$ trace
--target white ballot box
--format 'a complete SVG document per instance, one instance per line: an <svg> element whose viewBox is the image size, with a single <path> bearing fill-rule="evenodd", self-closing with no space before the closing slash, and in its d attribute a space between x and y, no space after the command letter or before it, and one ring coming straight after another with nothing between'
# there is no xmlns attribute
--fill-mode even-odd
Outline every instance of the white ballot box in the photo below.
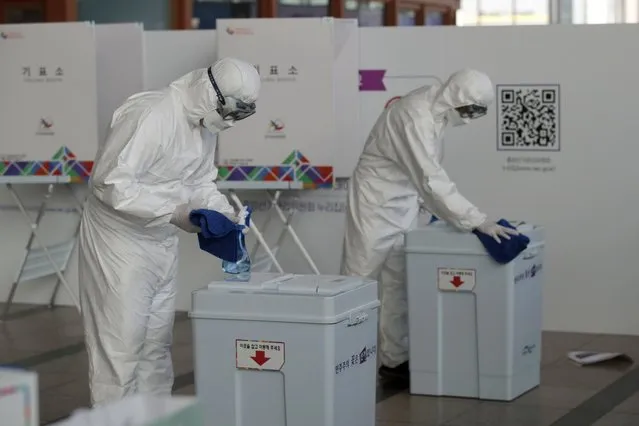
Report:
<svg viewBox="0 0 639 426"><path fill-rule="evenodd" d="M359 107L359 33L357 19L311 18L272 18L266 19L217 19L218 57L234 57L253 63L261 74L261 88L255 115L219 135L218 164L232 167L220 169L220 180L296 181L316 187L333 183L333 176L350 177L362 148L358 131Z"/></svg>
<svg viewBox="0 0 639 426"><path fill-rule="evenodd" d="M38 377L36 373L20 369L6 368L0 368L0 424L4 426L39 426L39 421Z"/></svg>
<svg viewBox="0 0 639 426"><path fill-rule="evenodd" d="M519 224L517 229L531 239L528 248L509 264L500 265L490 257L475 234L460 232L441 221L407 233L405 246L406 254L410 341L410 390L413 394L451 396L510 401L540 384L543 264L543 230L535 225Z"/></svg>
<svg viewBox="0 0 639 426"><path fill-rule="evenodd" d="M253 274L250 282L215 282L193 293L191 317L194 329L196 392L204 410L205 418L215 419L218 425L356 426L375 426L377 324L379 303L376 282L356 277Z"/></svg>

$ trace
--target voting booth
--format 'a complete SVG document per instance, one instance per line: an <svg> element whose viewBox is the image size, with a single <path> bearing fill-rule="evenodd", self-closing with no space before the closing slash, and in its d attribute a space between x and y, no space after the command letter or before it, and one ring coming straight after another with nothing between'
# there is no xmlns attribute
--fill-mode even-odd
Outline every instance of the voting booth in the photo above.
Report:
<svg viewBox="0 0 639 426"><path fill-rule="evenodd" d="M38 378L36 373L19 369L7 368L0 368L0 424L7 425L36 426L40 425L39 416Z"/></svg>
<svg viewBox="0 0 639 426"><path fill-rule="evenodd" d="M195 352L195 376L196 392L207 417L215 420L220 425L238 425L375 426L377 327L379 301L376 282L357 277L289 275L261 273L252 275L250 282L215 282L193 293L190 316L193 320Z"/></svg>
<svg viewBox="0 0 639 426"><path fill-rule="evenodd" d="M8 178L19 176L23 179L48 176L55 182L55 178L71 177L81 179L89 176L96 151L97 108L95 27L90 22L16 25L0 25L0 32L3 40L0 44L0 88L3 113L0 117L2 136L0 143L0 176L5 182Z"/></svg>
<svg viewBox="0 0 639 426"><path fill-rule="evenodd" d="M31 229L24 255L21 261L1 318L6 319L18 286L21 282L34 280L48 276L58 276L52 293L50 305L54 305L59 286L63 285L74 304L79 308L79 303L64 274L74 247L82 205L72 184L86 181L90 175L97 146L97 83L95 26L87 22L16 25L0 25L0 94L0 106L3 112L0 116L0 184L4 185L12 200ZM48 204L56 186L63 186L78 214L75 234L61 243L46 244L39 229ZM47 185L47 190L42 198L34 220L28 212L26 205L17 188L27 185Z"/></svg>
<svg viewBox="0 0 639 426"><path fill-rule="evenodd" d="M428 226L407 233L405 245L406 254L410 341L410 390L412 394L477 398L481 399L510 401L540 384L544 229L532 225L518 223L518 230L530 238L530 245L516 259L505 265L500 265L490 257L477 237L471 233L463 233L442 222L436 222Z"/></svg>
<svg viewBox="0 0 639 426"><path fill-rule="evenodd" d="M243 204L236 194L238 190L267 192L271 207L263 229L253 226L252 230L258 241L251 256L255 260L254 268L262 272L284 272L276 256L286 236L290 235L312 272L319 275L320 271L293 227L293 217L282 209L279 201L283 191L298 190L332 189L336 177L350 177L357 161L358 149L345 149L360 144L357 124L359 115L359 32L357 20L326 18L271 18L265 19L218 19L216 33L218 57L235 57L253 63L261 77L261 87L255 115L218 135L217 157L218 171L218 188L229 191L232 202L240 209ZM262 236L270 226L277 227L277 218L281 225L279 234L271 244ZM258 256L258 248L264 249Z"/></svg>
<svg viewBox="0 0 639 426"><path fill-rule="evenodd" d="M256 114L245 122L219 135L218 164L231 167L220 169L220 180L239 179L267 182L271 180L302 182L315 187L331 187L335 176L350 177L356 161L345 162L343 151L344 144L358 144L358 129L359 99L358 84L359 32L356 20L327 18L277 18L273 19L217 19L218 57L236 57L254 64L261 76L261 88ZM255 167L268 169L258 173Z"/></svg>
<svg viewBox="0 0 639 426"><path fill-rule="evenodd" d="M3 113L0 117L0 183L28 226L29 234L21 258L15 255L16 271L0 320L7 320L15 297L22 283L52 276L56 278L49 301L50 308L55 305L59 289L63 286L72 302L79 308L79 301L67 277L78 233L86 184L92 171L99 140L104 140L114 110L131 94L142 90L143 76L143 29L141 24L119 24L95 25L90 22L67 22L0 25L0 103ZM68 207L70 212L75 212L73 231L61 241L48 241L45 216L59 200ZM35 215L28 211L34 208L31 201L38 196Z"/></svg>

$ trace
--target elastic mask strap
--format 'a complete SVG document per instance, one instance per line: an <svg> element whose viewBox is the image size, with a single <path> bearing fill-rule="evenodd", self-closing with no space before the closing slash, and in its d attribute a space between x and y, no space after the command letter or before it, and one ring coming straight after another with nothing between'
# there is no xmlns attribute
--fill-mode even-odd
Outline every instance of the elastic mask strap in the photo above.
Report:
<svg viewBox="0 0 639 426"><path fill-rule="evenodd" d="M212 66L207 69L208 76L213 88L216 93L216 96L220 105L220 108L226 105L226 101L225 98L222 93L215 81L212 71Z"/></svg>

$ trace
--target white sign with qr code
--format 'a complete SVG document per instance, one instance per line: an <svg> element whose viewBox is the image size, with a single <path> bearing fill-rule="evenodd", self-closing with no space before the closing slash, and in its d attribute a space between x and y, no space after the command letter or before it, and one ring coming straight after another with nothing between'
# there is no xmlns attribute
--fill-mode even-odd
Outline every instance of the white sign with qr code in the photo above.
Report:
<svg viewBox="0 0 639 426"><path fill-rule="evenodd" d="M263 370L280 371L285 363L285 343L272 341L241 340L237 338L236 343L236 369Z"/></svg>
<svg viewBox="0 0 639 426"><path fill-rule="evenodd" d="M542 152L561 152L560 129L560 86L556 84L513 84L507 85L497 84L497 151Z"/></svg>

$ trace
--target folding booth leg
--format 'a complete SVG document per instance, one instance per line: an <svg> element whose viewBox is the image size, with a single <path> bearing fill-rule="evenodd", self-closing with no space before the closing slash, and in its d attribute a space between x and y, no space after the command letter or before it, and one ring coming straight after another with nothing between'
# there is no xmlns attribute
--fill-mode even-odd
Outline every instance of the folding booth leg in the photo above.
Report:
<svg viewBox="0 0 639 426"><path fill-rule="evenodd" d="M83 209L83 203L77 198L75 193L71 184L66 184L66 186L69 191L75 202L75 207L76 211L79 215L79 217L73 237L74 245L72 249L73 250L75 249L75 245L77 242L77 238L79 233L82 215ZM55 307L55 303L59 288L62 283L59 277L58 277L51 296L49 304L49 308L52 309Z"/></svg>
<svg viewBox="0 0 639 426"><path fill-rule="evenodd" d="M48 185L47 191L39 207L35 221L33 224L17 193L11 184L6 184L6 188L11 195L19 209L29 224L31 231L27 242L22 260L14 282L12 284L3 312L3 320L7 319L11 307L19 284L21 279L28 256L31 250L35 234L35 230L39 225L44 214L48 202L52 195L54 189L54 185Z"/></svg>
<svg viewBox="0 0 639 426"><path fill-rule="evenodd" d="M286 231L290 234L298 248L299 248L306 261L315 275L320 275L318 268L298 236L291 224L291 216L287 217L279 205L276 202L273 206L283 224L284 224Z"/></svg>
<svg viewBox="0 0 639 426"><path fill-rule="evenodd" d="M274 199L275 200L271 199L270 205L267 216L265 220L262 228L264 233L266 233L266 231L270 225L273 218L273 204L279 202L281 192L276 190ZM251 258L255 257L260 246L259 240L253 248L251 254ZM267 193L268 195L268 190Z"/></svg>
<svg viewBox="0 0 639 426"><path fill-rule="evenodd" d="M43 201L40 206L35 222L33 222L19 196L11 184L6 184L7 188L15 203L23 216L31 228L31 231L19 272L10 292L9 298L5 307L4 314L5 319L15 296L15 292L22 276L27 259L32 249L33 240L35 240L41 248L44 254L61 284L65 287L68 292L71 299L78 310L80 310L80 306L78 301L69 284L58 266L54 260L49 250L40 237L38 227L43 216L48 202L53 192L54 184L49 184L47 192Z"/></svg>

